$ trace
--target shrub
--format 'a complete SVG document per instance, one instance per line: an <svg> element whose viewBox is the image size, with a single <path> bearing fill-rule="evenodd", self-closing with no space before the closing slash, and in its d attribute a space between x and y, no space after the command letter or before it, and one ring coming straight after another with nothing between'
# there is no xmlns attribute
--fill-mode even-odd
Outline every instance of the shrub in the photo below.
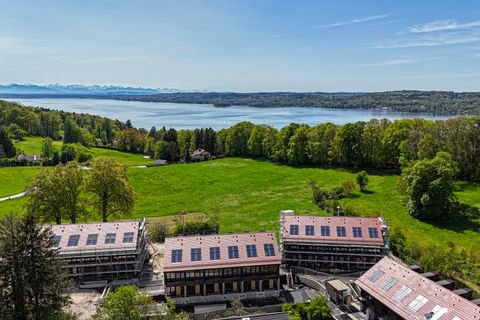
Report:
<svg viewBox="0 0 480 320"><path fill-rule="evenodd" d="M365 192L367 190L366 188L368 184L369 180L368 174L367 172L363 170L358 173L356 177L356 181L360 188L361 192Z"/></svg>

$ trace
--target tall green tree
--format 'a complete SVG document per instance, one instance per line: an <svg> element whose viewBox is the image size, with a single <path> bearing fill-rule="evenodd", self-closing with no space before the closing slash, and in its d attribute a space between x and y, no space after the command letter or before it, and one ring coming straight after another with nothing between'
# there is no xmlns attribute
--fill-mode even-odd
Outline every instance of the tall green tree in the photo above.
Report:
<svg viewBox="0 0 480 320"><path fill-rule="evenodd" d="M53 153L55 150L53 146L53 143L51 138L47 137L48 138L43 139L41 147L41 156L47 159L50 159L53 155Z"/></svg>
<svg viewBox="0 0 480 320"><path fill-rule="evenodd" d="M306 164L308 160L308 142L307 133L308 127L303 125L296 129L294 135L290 139L288 144L287 155L288 163L292 165L297 165Z"/></svg>
<svg viewBox="0 0 480 320"><path fill-rule="evenodd" d="M418 161L408 172L406 179L408 200L407 208L412 216L425 219L433 219L444 218L453 213L453 204L456 200L454 192L453 180L457 171L455 164L448 153L439 152L434 159Z"/></svg>
<svg viewBox="0 0 480 320"><path fill-rule="evenodd" d="M154 158L157 159L168 159L169 157L169 144L167 141L161 140L155 144Z"/></svg>
<svg viewBox="0 0 480 320"><path fill-rule="evenodd" d="M29 194L27 202L27 211L38 216L42 221L47 222L55 221L57 224L61 224L62 219L69 219L72 223L76 223L79 217L85 213L85 206L84 202L81 198L83 187L83 171L74 160L66 165L58 165L52 170L42 170L35 178L29 189Z"/></svg>
<svg viewBox="0 0 480 320"><path fill-rule="evenodd" d="M98 157L92 163L90 173L87 179L86 186L87 191L91 193L92 197L93 203L105 223L110 216L118 216L123 215L127 216L131 214L135 205L135 194L129 183L127 175L127 166L122 165L110 158Z"/></svg>
<svg viewBox="0 0 480 320"><path fill-rule="evenodd" d="M6 132L1 126L0 128L0 158L3 157L15 157L16 153L16 150L13 144L13 143Z"/></svg>
<svg viewBox="0 0 480 320"><path fill-rule="evenodd" d="M53 235L50 229L41 227L33 214L28 214L21 218L11 215L4 217L0 223L0 275L0 309L3 320L27 320L61 319L64 314L62 310L69 302L68 296L64 295L64 290L70 285L65 274L61 268L60 260L56 259L57 250L53 248Z"/></svg>
<svg viewBox="0 0 480 320"><path fill-rule="evenodd" d="M310 301L311 302L292 304L285 304L282 306L282 310L288 312L291 316L296 318L300 320L328 320L332 319L331 310L328 306L327 302L327 298L323 296L319 296Z"/></svg>

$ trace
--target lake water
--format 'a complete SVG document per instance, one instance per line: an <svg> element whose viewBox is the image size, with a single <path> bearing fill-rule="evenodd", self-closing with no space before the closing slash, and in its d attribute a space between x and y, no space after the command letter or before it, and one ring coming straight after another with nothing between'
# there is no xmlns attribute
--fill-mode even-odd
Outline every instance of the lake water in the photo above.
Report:
<svg viewBox="0 0 480 320"><path fill-rule="evenodd" d="M209 127L216 129L226 128L242 121L249 121L256 124L267 124L279 128L293 122L314 125L324 122L330 122L341 125L346 123L360 121L367 121L373 118L387 118L391 120L403 118L445 119L446 117L415 113L407 113L373 110L362 110L328 109L305 107L259 108L244 106L235 106L224 108L217 108L212 105L204 104L188 104L166 103L89 99L49 99L6 99L11 101L15 101L27 106L36 106L79 113L89 113L123 121L130 119L135 127L151 128L152 126L182 129Z"/></svg>

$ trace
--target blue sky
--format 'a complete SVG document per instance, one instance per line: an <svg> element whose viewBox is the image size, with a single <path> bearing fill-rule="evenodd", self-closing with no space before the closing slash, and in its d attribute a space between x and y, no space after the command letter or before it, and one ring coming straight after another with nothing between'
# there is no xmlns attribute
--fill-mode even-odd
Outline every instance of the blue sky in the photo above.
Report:
<svg viewBox="0 0 480 320"><path fill-rule="evenodd" d="M104 84L226 91L376 91L404 89L480 91L480 4L478 0L467 1L387 0L378 1L354 0L283 1L279 0L157 1L86 0L78 1L0 1L0 83L21 83Z"/></svg>

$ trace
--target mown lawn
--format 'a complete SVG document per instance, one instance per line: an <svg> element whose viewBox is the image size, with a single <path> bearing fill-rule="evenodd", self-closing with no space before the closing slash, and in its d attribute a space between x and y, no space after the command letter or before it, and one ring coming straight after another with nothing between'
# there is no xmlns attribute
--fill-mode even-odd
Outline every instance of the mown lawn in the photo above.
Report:
<svg viewBox="0 0 480 320"><path fill-rule="evenodd" d="M37 154L37 155L41 154L42 143L43 139L42 137L26 137L25 136L24 141L14 141L14 144L17 149L21 149L25 154L30 154L28 155ZM59 152L61 151L61 146L62 148L63 142L61 141L53 141L53 145L55 150Z"/></svg>
<svg viewBox="0 0 480 320"><path fill-rule="evenodd" d="M95 158L101 156L110 157L116 159L118 162L123 163L129 166L141 166L153 163L152 159L146 159L140 154L136 154L124 152L119 151L110 149L92 147L88 148ZM15 147L22 150L26 154L41 154L41 146L43 139L42 137L25 137L25 141L15 141ZM63 143L62 141L53 141L54 148L60 153Z"/></svg>
<svg viewBox="0 0 480 320"><path fill-rule="evenodd" d="M25 191L26 187L29 185L33 178L42 168L38 166L33 167L10 167L0 168L0 198L16 194Z"/></svg>
<svg viewBox="0 0 480 320"><path fill-rule="evenodd" d="M292 209L298 214L326 214L312 203L308 181L313 178L323 187L328 188L339 185L346 179L355 180L355 174L347 170L314 168L294 168L263 161L235 158L231 158L200 163L172 165L164 167L150 168L130 168L128 172L132 184L137 196L137 202L133 217L173 217L181 211L204 213L208 215L221 212L221 233L265 230L278 231L280 209ZM366 216L384 215L393 228L401 228L409 239L419 245L428 245L434 243L444 244L451 241L480 255L480 232L479 221L474 222L455 219L434 224L413 219L402 204L402 198L397 189L398 176L388 174L382 175L370 174L369 193L364 194L357 191L352 198L342 200L343 204ZM480 185L458 182L456 186L459 200L470 205L480 207ZM9 211L20 212L25 199L0 202L0 216ZM21 191L28 173L24 172L22 177L11 185L18 184ZM15 180L15 171L23 168L11 168L9 175ZM4 172L0 168L0 176Z"/></svg>

